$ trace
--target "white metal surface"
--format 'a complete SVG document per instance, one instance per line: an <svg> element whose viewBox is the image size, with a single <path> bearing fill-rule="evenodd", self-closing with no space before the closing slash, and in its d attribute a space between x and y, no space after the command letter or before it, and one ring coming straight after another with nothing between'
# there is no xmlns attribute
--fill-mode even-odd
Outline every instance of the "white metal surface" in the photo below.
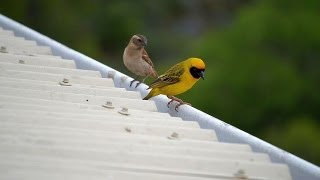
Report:
<svg viewBox="0 0 320 180"><path fill-rule="evenodd" d="M136 109L150 111L158 111L153 101L144 101L140 99L131 99L120 97L115 97L109 96L107 97L103 96L89 95L81 94L67 93L56 91L31 90L27 89L21 89L4 87L0 87L0 94L10 96L14 96L40 99L57 101L88 104L95 105L101 105L108 101L112 101L115 107L124 107L132 109Z"/></svg>
<svg viewBox="0 0 320 180"><path fill-rule="evenodd" d="M33 47L37 45L38 44L34 41L26 40L24 38L12 36L13 37L1 37L0 35L0 41L1 39L0 46L12 46L19 45L20 47L23 46L33 46Z"/></svg>
<svg viewBox="0 0 320 180"><path fill-rule="evenodd" d="M41 73L37 72L19 71L12 70L0 69L1 70L0 75L0 77L4 77L22 79L44 81L56 82L57 84L61 81L66 78L67 79L73 84L83 84L88 85L105 86L114 87L114 84L112 80L104 78L99 78L83 76L77 76L65 74L59 74Z"/></svg>
<svg viewBox="0 0 320 180"><path fill-rule="evenodd" d="M16 46L8 41L5 45L11 48L18 47L16 51L10 51L0 54L0 110L0 174L0 178L7 179L35 179L68 177L70 179L80 179L85 176L94 179L188 179L192 180L213 179L292 179L287 166L283 164L272 163L266 154L252 152L250 146L243 144L218 142L214 129L219 139L231 142L249 143L254 149L263 152L268 152L273 161L287 163L291 169L294 180L304 176L315 180L318 176L316 167L293 156L288 156L307 166L299 169L295 161L283 161L283 158L273 159L278 156L278 151L272 148L266 149L267 144L236 129L199 111L187 106L181 106L178 113L166 107L167 99L162 97L155 98L157 106L151 101L142 101L140 93L124 91L123 87L133 90L127 86L131 78L91 59L0 15L0 26L14 31L14 34L1 29L0 38L14 39L14 35L20 35L41 45L49 46L55 56L50 56L28 41L24 44L20 38L16 38L22 44ZM62 59L58 56L68 59L74 59L78 68L100 71L103 77L111 76L113 80L106 78L100 78L96 72L73 69L74 61ZM192 121L183 121L177 117L171 117L166 113L158 113L157 109L175 116L180 116L186 120L194 120L200 122L201 126L210 130L199 129L197 124ZM113 110L101 106L108 101L112 102ZM142 85L138 88L143 96L146 92L146 86ZM66 77L69 81L68 86L60 84ZM123 107L129 108L128 112L124 111Z"/></svg>
<svg viewBox="0 0 320 180"><path fill-rule="evenodd" d="M110 153L118 153L137 154L141 155L146 154L152 155L173 156L188 158L196 158L200 160L204 158L210 160L218 160L239 161L258 162L263 163L267 163L271 161L266 154L262 154L256 153L227 150L221 148L217 150L210 150L198 148L186 148L166 146L156 145L130 144L121 143L115 142L110 142L106 141L102 143L98 141L85 142L82 140L73 140L62 138L63 139L56 138L51 141L53 147L58 148L74 149L81 150L91 150L104 151ZM36 142L46 142L46 138L30 137L21 136L26 134L17 135L15 134L13 135L7 134L1 136L7 138L3 141L0 144L8 146L12 145L12 143L8 143L8 141L14 141L20 144L18 146L30 146L31 143L36 144L37 147L46 147L45 143L41 144Z"/></svg>
<svg viewBox="0 0 320 180"><path fill-rule="evenodd" d="M52 128L59 129L67 131L71 130L78 131L87 131L89 134L91 131L98 132L109 132L123 134L129 133L132 134L151 136L170 137L174 133L178 134L178 139L187 139L209 141L216 141L216 136L212 131L208 130L207 131L199 129L189 128L177 126L152 125L148 124L126 123L117 123L98 121L88 121L84 120L68 119L67 121L59 119L50 119L42 118L44 119L30 118L26 117L22 118L11 116L11 118L7 115L5 120L4 118L0 123L1 127L7 127L12 126L30 128Z"/></svg>
<svg viewBox="0 0 320 180"><path fill-rule="evenodd" d="M6 63L0 62L0 69L3 69L17 71L36 72L42 73L61 74L68 75L83 76L92 77L96 77L101 78L101 74L97 71L82 70L66 68L59 68L55 67L41 66L29 65L23 64L25 63L21 61L19 61L23 63L15 64L11 63Z"/></svg>
<svg viewBox="0 0 320 180"><path fill-rule="evenodd" d="M118 169L123 169L128 168L136 170L151 171L157 170L166 174L182 174L202 177L202 176L215 178L220 177L225 179L234 177L234 172L237 172L240 166L244 176L248 177L251 179L265 179L282 180L291 179L288 173L285 173L288 171L287 166L260 162L253 162L234 160L225 160L201 158L193 158L156 154L144 154L125 153L120 151L112 152L81 148L79 149L74 148L50 147L51 148L38 146L36 149L32 146L6 145L2 144L1 146L0 153L7 156L2 157L4 161L8 161L17 157L25 159L27 161L31 161L40 159L48 162L65 161L60 165L67 166L70 161L73 167L79 164L89 167L96 166L102 169L108 169L111 167ZM50 158L47 154L51 154ZM58 158L62 156L63 158Z"/></svg>
<svg viewBox="0 0 320 180"><path fill-rule="evenodd" d="M14 104L9 104L10 107L1 104L1 107L7 109L12 109L11 114L10 111L5 112L0 110L1 113L0 116L3 119L11 119L15 118L20 120L25 118L29 120L42 121L46 122L65 123L63 122L70 123L74 123L75 121L79 121L79 123L98 123L96 124L102 123L106 125L110 125L114 124L123 125L123 126L128 125L128 126L134 124L141 125L164 126L178 126L184 128L188 128L199 129L198 123L194 122L189 122L185 121L173 120L165 118L155 117L157 118L140 117L142 118L124 116L120 116L117 114L113 114L106 112L102 115L98 116L91 116L83 114L77 113L78 117L68 117L67 115L62 117L46 117L45 112L33 111L32 110L28 112L22 111L14 111L12 110L21 108L21 106ZM23 108L28 109L28 106L22 106ZM93 114L94 112L90 113Z"/></svg>
<svg viewBox="0 0 320 180"><path fill-rule="evenodd" d="M1 28L0 31L0 35L5 36L13 36L14 35L13 31L5 30Z"/></svg>
<svg viewBox="0 0 320 180"><path fill-rule="evenodd" d="M45 57L37 56L33 56L17 55L5 53L0 53L0 62L4 62L8 63L19 64L23 63L24 64L29 65L46 66L51 67L70 68L75 68L76 66L74 61L64 59L64 60L57 56L49 56Z"/></svg>
<svg viewBox="0 0 320 180"><path fill-rule="evenodd" d="M44 141L49 145L53 143L50 142L65 140L72 141L76 144L79 140L83 144L95 144L96 147L104 147L106 143L115 143L126 144L131 146L134 145L156 146L161 146L171 148L182 148L187 150L192 149L209 150L228 152L230 151L235 152L243 152L252 153L251 149L248 145L242 144L227 143L223 143L215 141L202 141L190 139L183 139L175 138L177 139L168 138L168 136L148 136L136 134L128 133L118 133L102 131L90 131L75 129L69 129L67 132L63 129L52 127L35 127L29 126L29 128L24 128L27 126L12 124L7 124L0 126L1 134L6 138L2 138L3 142L8 136L12 136L18 138L16 143L20 143L20 138L26 138L31 137L36 139L40 139L39 142ZM13 127L15 128L8 128Z"/></svg>
<svg viewBox="0 0 320 180"><path fill-rule="evenodd" d="M50 48L49 47L41 46L13 46L1 45L1 47L5 48L6 53L14 54L31 55L38 55L36 54L45 55L51 55L52 53ZM0 42L2 38L3 37L0 37Z"/></svg>
<svg viewBox="0 0 320 180"><path fill-rule="evenodd" d="M56 83L45 83L31 80L7 78L0 77L1 83L3 87L34 90L48 91L57 92L61 92L78 94L89 95L103 96L122 97L133 99L141 99L141 97L140 93L132 91L125 91L125 89L121 88L113 88L115 87L106 88L92 87L79 85L77 86L75 85L67 87L66 86L62 86L55 82Z"/></svg>

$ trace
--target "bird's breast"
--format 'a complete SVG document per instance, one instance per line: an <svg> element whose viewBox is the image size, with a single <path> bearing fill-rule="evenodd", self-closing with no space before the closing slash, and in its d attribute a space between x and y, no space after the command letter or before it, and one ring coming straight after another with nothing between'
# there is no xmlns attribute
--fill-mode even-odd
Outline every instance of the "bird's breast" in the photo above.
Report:
<svg viewBox="0 0 320 180"><path fill-rule="evenodd" d="M198 79L186 77L182 77L181 80L182 81L177 82L177 83L162 87L161 89L160 87L161 94L172 95L172 96L180 94L185 92L191 88L192 88L195 83L196 83Z"/></svg>
<svg viewBox="0 0 320 180"><path fill-rule="evenodd" d="M136 51L135 53L131 53L131 51L129 50L125 50L123 57L123 59L124 63L127 68L128 69L133 73L139 76L145 76L149 75L152 68L146 61L142 59L142 52L140 52Z"/></svg>

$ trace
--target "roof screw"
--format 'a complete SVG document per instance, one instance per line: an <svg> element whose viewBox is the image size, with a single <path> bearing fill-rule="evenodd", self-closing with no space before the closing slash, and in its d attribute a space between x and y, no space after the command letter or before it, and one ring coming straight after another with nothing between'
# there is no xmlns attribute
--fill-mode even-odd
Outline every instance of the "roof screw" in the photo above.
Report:
<svg viewBox="0 0 320 180"><path fill-rule="evenodd" d="M171 139L177 139L179 136L179 134L175 132L174 132L169 136L166 138Z"/></svg>
<svg viewBox="0 0 320 180"><path fill-rule="evenodd" d="M5 46L1 46L0 48L0 52L3 53L8 53L6 47Z"/></svg>
<svg viewBox="0 0 320 180"><path fill-rule="evenodd" d="M107 101L106 103L101 106L109 109L113 109L116 107L113 106L111 101Z"/></svg>
<svg viewBox="0 0 320 180"><path fill-rule="evenodd" d="M114 79L115 73L117 72L113 71L109 71L108 70L107 77L110 78Z"/></svg>
<svg viewBox="0 0 320 180"><path fill-rule="evenodd" d="M126 127L125 130L126 132L131 133L133 131L128 127Z"/></svg>
<svg viewBox="0 0 320 180"><path fill-rule="evenodd" d="M71 86L71 84L69 80L70 79L65 78L60 82L59 83L60 85L65 86Z"/></svg>
<svg viewBox="0 0 320 180"><path fill-rule="evenodd" d="M121 78L121 82L123 83L129 78L126 76L122 76Z"/></svg>
<svg viewBox="0 0 320 180"><path fill-rule="evenodd" d="M239 180L248 180L249 178L245 175L245 171L241 169L239 169L235 174L234 172L234 177Z"/></svg>
<svg viewBox="0 0 320 180"><path fill-rule="evenodd" d="M122 107L122 109L117 112L123 115L130 115L129 110L128 112L128 108L124 107Z"/></svg>
<svg viewBox="0 0 320 180"><path fill-rule="evenodd" d="M18 63L21 64L25 64L25 61L23 60L19 60Z"/></svg>

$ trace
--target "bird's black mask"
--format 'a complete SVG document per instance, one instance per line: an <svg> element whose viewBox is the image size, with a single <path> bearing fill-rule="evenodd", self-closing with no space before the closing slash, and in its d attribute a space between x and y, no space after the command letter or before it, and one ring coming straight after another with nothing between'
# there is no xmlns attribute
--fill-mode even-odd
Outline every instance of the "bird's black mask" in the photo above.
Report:
<svg viewBox="0 0 320 180"><path fill-rule="evenodd" d="M199 69L195 67L191 67L190 70L191 75L195 78L198 79L201 77L203 80L204 78L204 73L205 69Z"/></svg>

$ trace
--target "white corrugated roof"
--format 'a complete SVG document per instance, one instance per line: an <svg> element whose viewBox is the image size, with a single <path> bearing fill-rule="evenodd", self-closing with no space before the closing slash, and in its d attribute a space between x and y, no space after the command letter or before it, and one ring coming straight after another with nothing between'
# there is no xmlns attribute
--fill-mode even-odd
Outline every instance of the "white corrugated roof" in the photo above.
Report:
<svg viewBox="0 0 320 180"><path fill-rule="evenodd" d="M268 154L252 152L251 147L246 144L219 142L215 131L207 129L201 129L196 121L184 121L178 117L172 117L168 114L158 112L156 104L152 101L143 101L139 92L131 91L116 87L112 78L102 78L98 71L76 69L75 62L52 55L51 49L46 46L40 46L34 41L26 40L22 37L16 37L12 31L1 28L0 33L0 156L0 179L94 179L127 180L156 179L181 180L230 179L251 179L290 180L291 176L287 165L270 162Z"/></svg>

